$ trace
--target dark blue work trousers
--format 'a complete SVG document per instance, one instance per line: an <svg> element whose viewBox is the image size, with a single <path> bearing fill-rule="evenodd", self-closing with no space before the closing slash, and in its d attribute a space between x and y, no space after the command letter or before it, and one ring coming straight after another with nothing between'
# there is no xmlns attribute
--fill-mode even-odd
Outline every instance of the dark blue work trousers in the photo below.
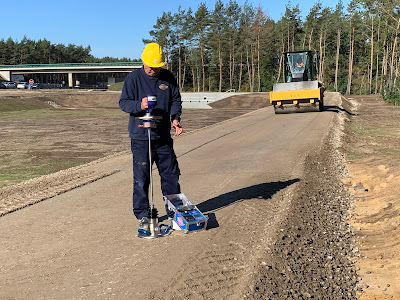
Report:
<svg viewBox="0 0 400 300"><path fill-rule="evenodd" d="M131 148L133 156L133 212L137 219L141 219L143 217L149 217L149 205L150 207L148 192L149 194L150 177L149 154L149 146L147 140L139 140L131 139ZM177 194L180 193L180 188L179 181L180 171L175 153L173 149L173 142L172 138L165 140L152 140L151 143L151 161L156 163L161 180L161 189L163 195Z"/></svg>

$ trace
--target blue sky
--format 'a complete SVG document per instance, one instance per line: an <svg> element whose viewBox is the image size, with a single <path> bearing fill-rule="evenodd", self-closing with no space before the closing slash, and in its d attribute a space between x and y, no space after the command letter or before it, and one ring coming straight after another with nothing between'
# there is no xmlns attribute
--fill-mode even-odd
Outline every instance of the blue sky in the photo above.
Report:
<svg viewBox="0 0 400 300"><path fill-rule="evenodd" d="M149 38L149 33L156 21L164 12L176 13L180 5L184 9L192 8L195 12L200 3L204 2L211 11L214 7L215 0L152 0L148 1L130 0L70 0L66 1L50 0L25 1L22 5L13 5L9 2L8 9L2 12L0 30L0 39L12 38L19 41L25 36L33 40L46 39L55 44L61 43L66 45L71 44L86 46L90 45L92 50L91 54L98 58L107 56L116 57L140 58L143 47L142 38ZM259 0L247 0L254 8L260 4L272 19L279 20L284 13L289 1ZM318 1L301 0L292 0L290 5L294 6L298 4L305 18L311 7ZM330 7L334 8L339 0L320 0L324 7ZM243 5L246 0L237 0L238 5ZM343 0L345 8L350 0ZM225 4L230 0L223 0ZM10 10L11 5L15 8Z"/></svg>

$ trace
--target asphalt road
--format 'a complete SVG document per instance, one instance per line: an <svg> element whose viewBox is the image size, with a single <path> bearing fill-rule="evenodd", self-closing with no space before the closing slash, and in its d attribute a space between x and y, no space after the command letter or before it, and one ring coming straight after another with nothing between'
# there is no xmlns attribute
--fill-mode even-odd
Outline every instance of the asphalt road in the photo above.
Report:
<svg viewBox="0 0 400 300"><path fill-rule="evenodd" d="M109 159L92 168L104 168L110 175L91 183L4 216L0 218L0 271L0 299L142 299L151 298L198 299L213 299L224 295L228 299L238 299L247 293L257 266L263 262L262 251L271 245L289 208L293 192L304 175L302 166L306 155L318 149L332 126L335 114L334 110L312 113L275 115L271 106L233 119L189 133L175 139L175 148L182 173L181 180L182 191L210 218L208 230L187 234L176 232L167 237L151 240L137 238L137 222L131 213L131 194L132 186L131 157L128 153ZM161 214L164 215L158 175L154 179L155 200ZM324 103L332 107L338 105L339 95L327 92Z"/></svg>

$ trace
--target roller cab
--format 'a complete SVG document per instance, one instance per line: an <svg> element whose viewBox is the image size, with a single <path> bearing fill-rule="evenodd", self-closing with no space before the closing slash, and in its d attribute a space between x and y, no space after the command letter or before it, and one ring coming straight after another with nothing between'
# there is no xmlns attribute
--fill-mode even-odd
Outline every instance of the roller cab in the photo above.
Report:
<svg viewBox="0 0 400 300"><path fill-rule="evenodd" d="M281 61L283 58L285 69L285 83L275 83L272 92L270 92L270 102L274 107L276 113L306 112L309 111L323 111L323 101L324 89L323 84L316 79L318 59L318 54L311 51L299 51L297 52L286 52L282 54Z"/></svg>

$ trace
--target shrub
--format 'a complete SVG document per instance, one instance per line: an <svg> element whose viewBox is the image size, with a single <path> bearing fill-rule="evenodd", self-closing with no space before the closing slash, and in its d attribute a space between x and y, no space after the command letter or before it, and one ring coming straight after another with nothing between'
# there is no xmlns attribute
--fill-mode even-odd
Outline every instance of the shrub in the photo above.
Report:
<svg viewBox="0 0 400 300"><path fill-rule="evenodd" d="M400 90L396 87L390 87L383 89L381 94L384 101L394 105L400 105Z"/></svg>

